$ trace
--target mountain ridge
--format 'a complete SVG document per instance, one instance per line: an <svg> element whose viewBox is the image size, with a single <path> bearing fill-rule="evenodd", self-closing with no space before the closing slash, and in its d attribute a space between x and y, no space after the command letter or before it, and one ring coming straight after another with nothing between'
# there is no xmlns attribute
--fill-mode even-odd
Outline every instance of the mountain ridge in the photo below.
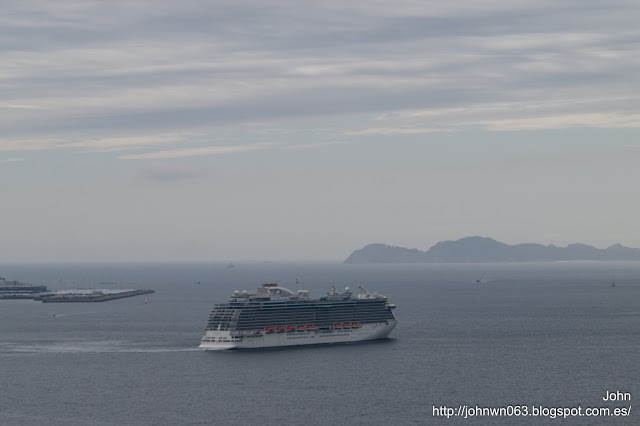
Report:
<svg viewBox="0 0 640 426"><path fill-rule="evenodd" d="M555 261L611 261L618 260L631 261L640 260L640 249L626 247L618 243L604 249L600 249L586 244L578 243L570 244L565 247L532 243L525 243L509 245L487 237L471 236L456 240L440 241L426 251L405 248L378 243L370 244L351 253L343 263L350 264L389 263L451 263L455 262L468 263L497 262L532 262Z"/></svg>

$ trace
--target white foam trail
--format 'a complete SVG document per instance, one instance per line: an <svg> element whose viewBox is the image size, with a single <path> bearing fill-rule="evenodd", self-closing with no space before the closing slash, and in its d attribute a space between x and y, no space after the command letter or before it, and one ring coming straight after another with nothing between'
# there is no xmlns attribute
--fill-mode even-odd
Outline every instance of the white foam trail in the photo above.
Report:
<svg viewBox="0 0 640 426"><path fill-rule="evenodd" d="M140 347L130 346L123 342L94 341L92 342L74 342L46 343L42 344L38 343L20 343L6 342L0 343L0 353L4 354L19 353L31 353L35 354L42 353L157 353L198 351L198 346L190 347Z"/></svg>
<svg viewBox="0 0 640 426"><path fill-rule="evenodd" d="M50 316L58 318L61 317L75 316L82 315L87 315L93 313L91 312L84 312L80 313L76 313L60 314L53 314Z"/></svg>

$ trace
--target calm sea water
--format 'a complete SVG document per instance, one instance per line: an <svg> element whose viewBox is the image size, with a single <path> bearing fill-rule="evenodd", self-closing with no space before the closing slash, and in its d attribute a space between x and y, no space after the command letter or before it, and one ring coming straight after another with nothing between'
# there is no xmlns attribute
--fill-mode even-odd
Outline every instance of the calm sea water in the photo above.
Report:
<svg viewBox="0 0 640 426"><path fill-rule="evenodd" d="M0 265L0 276L57 288L92 287L140 287L156 289L145 305L144 296L94 304L46 304L30 301L0 301L0 425L54 425L365 424L640 424L640 407L633 400L640 398L640 262L588 263L400 265L278 264L238 264L233 269L220 264L46 265ZM310 289L313 296L321 296L334 284L339 287L363 285L389 297L397 306L396 313L399 322L390 339L372 343L247 351L203 352L196 349L213 303L225 301L234 290L251 290L263 282L278 282L285 287ZM518 405L553 407L633 407L629 417L575 417L566 419L507 417L448 418L434 415L434 407L491 407ZM606 391L630 392L633 401L603 402Z"/></svg>

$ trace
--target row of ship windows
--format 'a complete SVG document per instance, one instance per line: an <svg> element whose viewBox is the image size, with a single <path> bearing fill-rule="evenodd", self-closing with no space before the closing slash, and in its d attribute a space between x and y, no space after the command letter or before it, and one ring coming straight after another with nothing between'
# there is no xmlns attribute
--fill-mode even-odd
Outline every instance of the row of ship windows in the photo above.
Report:
<svg viewBox="0 0 640 426"><path fill-rule="evenodd" d="M217 312L252 311L261 311L272 312L278 310L282 310L291 311L295 310L300 311L307 311L315 308L315 310L351 310L358 309L356 310L365 309L386 309L386 303L377 303L375 304L357 305L353 304L347 305L320 305L312 306L308 305L286 306L263 307L257 306L220 308L219 306L212 311Z"/></svg>
<svg viewBox="0 0 640 426"><path fill-rule="evenodd" d="M356 312L342 313L320 314L315 315L312 313L301 314L303 313L275 313L272 315L262 315L244 314L239 316L240 320L248 318L258 320L276 318L297 318L320 319L325 319L329 320L334 318L355 317L391 317L392 315L391 311L385 311L381 312Z"/></svg>
<svg viewBox="0 0 640 426"><path fill-rule="evenodd" d="M236 323L248 323L279 322L297 323L298 322L310 322L329 323L347 321L374 321L380 319L390 319L394 317L391 315L351 315L349 316L336 316L324 318L304 316L294 317L277 316L266 318L240 318Z"/></svg>
<svg viewBox="0 0 640 426"><path fill-rule="evenodd" d="M383 318L378 318L376 319L362 320L356 319L354 320L344 319L340 321L329 322L309 321L290 322L278 321L260 322L256 321L252 322L243 322L235 324L230 324L230 326L234 326L234 325L238 328L256 328L264 326L275 325L287 326L310 325L321 327L327 327L331 326L336 323L342 324L343 322L350 323L371 323L384 322L389 319Z"/></svg>
<svg viewBox="0 0 640 426"><path fill-rule="evenodd" d="M224 315L214 314L210 315L210 318L220 318L245 317L265 318L280 317L295 317L299 316L310 317L329 317L336 316L359 315L391 315L391 310L362 310L352 311L354 310L346 312L318 312L310 311L294 312L284 311L268 313L260 312L245 312L235 315Z"/></svg>
<svg viewBox="0 0 640 426"><path fill-rule="evenodd" d="M388 309L383 305L370 306L339 306L310 308L283 308L261 309L243 309L238 311L243 312L263 312L267 314L271 314L275 312L310 312L308 311L317 312L336 312L373 310L378 311L382 311ZM213 312L231 312L229 311L220 311L216 310Z"/></svg>
<svg viewBox="0 0 640 426"><path fill-rule="evenodd" d="M325 324L332 324L336 322L352 322L356 321L361 322L376 322L394 318L392 312L381 314L364 314L344 316L319 317L307 316L285 316L257 317L241 317L235 320L214 318L209 318L208 325L216 325L220 324L225 325L237 325L277 323L286 324L310 323Z"/></svg>
<svg viewBox="0 0 640 426"><path fill-rule="evenodd" d="M350 314L381 314L390 313L391 311L387 309L350 309L352 310L339 311L300 311L296 310L286 311L281 310L269 312L259 311L245 311L234 314L230 314L214 312L211 313L210 317L231 317L240 315L241 316L269 317L285 315L290 316L294 315L317 316L345 315Z"/></svg>
<svg viewBox="0 0 640 426"><path fill-rule="evenodd" d="M316 332L326 333L327 332L340 332L341 328L336 328L336 324L329 325L327 326L319 325L316 327L309 328L305 325L303 330L302 326L297 326L293 329L281 330L275 330L273 324L263 324L247 326L235 326L231 328L227 326L218 328L218 325L208 326L205 330L220 331L228 331L232 329L235 331L242 331L244 332L254 330L256 335L261 335L264 328L272 327L271 332ZM354 328L360 328L362 323L356 322L352 324ZM380 320L373 323L388 323L386 320ZM344 327L351 328L351 324L347 323L344 323ZM288 327L284 324L279 326L279 328ZM342 323L337 326L342 327ZM252 338L257 336L248 336ZM239 338L238 336L233 338Z"/></svg>
<svg viewBox="0 0 640 426"><path fill-rule="evenodd" d="M343 316L348 315L388 315L392 312L388 310L381 310L377 309L375 310L363 310L339 312L333 311L326 312L292 311L286 311L262 312L258 311L254 312L248 312L246 311L239 314L242 317L266 318L281 317L322 317ZM227 319L239 315L212 313L209 318L216 318Z"/></svg>
<svg viewBox="0 0 640 426"><path fill-rule="evenodd" d="M216 327L219 325L222 327L226 327L235 326L243 328L262 327L260 326L276 324L285 326L289 325L310 324L318 326L330 326L336 323L349 322L372 323L385 321L394 317L387 317L377 316L375 317L367 317L337 318L333 320L296 319L284 319L272 318L267 321L265 320L245 320L234 322L225 322L209 321L207 325L210 327Z"/></svg>
<svg viewBox="0 0 640 426"><path fill-rule="evenodd" d="M240 313L240 316L246 317L247 316L262 317L285 316L295 316L299 315L308 316L326 316L339 315L344 316L344 315L367 314L381 314L390 313L390 310L382 310L378 309L374 310L362 310L328 311L275 311L271 312L255 311L247 311Z"/></svg>
<svg viewBox="0 0 640 426"><path fill-rule="evenodd" d="M393 317L389 315L356 315L352 316L344 317L324 318L301 317L291 318L284 317L262 318L242 318L236 321L220 321L213 319L208 320L208 324L248 324L277 323L297 324L302 322L307 323L332 324L335 322L351 322L356 321L363 322L375 322L381 320L393 319Z"/></svg>
<svg viewBox="0 0 640 426"><path fill-rule="evenodd" d="M305 307L312 306L338 306L359 304L357 305L366 304L382 304L388 301L385 299L354 299L350 300L318 301L293 301L289 300L273 301L240 302L223 303L213 305L217 308L231 308L254 307L259 307L266 308L272 306L301 306Z"/></svg>
<svg viewBox="0 0 640 426"><path fill-rule="evenodd" d="M245 315L241 315L237 318L243 319L245 318L260 319L283 318L290 318L329 319L333 318L356 317L388 317L393 314L389 311L387 312L357 312L341 313L321 314L315 315L312 313L305 314L299 313L294 313L290 314L288 313L268 315L255 315L249 314Z"/></svg>

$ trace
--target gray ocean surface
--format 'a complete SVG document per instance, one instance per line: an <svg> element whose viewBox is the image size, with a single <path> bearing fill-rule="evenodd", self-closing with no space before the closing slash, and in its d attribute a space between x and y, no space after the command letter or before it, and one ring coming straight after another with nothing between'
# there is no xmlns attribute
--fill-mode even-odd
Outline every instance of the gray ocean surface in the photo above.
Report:
<svg viewBox="0 0 640 426"><path fill-rule="evenodd" d="M640 395L640 262L573 262L567 263L364 265L312 263L217 264L168 264L0 265L0 276L55 288L154 288L155 294L130 298L101 303L47 304L26 300L0 300L0 425L124 425L293 424L297 425L524 424L640 424L640 407L634 402ZM323 296L332 286L357 288L358 284L385 295L396 305L397 326L390 339L369 343L245 351L205 352L196 349L214 303L224 302L234 290L251 290L268 281L293 289L309 289L314 297ZM530 406L564 408L610 407L633 407L629 416L551 418L547 417L445 417L436 413L440 406L457 407L487 407ZM629 392L633 400L609 402L601 400L607 391Z"/></svg>

